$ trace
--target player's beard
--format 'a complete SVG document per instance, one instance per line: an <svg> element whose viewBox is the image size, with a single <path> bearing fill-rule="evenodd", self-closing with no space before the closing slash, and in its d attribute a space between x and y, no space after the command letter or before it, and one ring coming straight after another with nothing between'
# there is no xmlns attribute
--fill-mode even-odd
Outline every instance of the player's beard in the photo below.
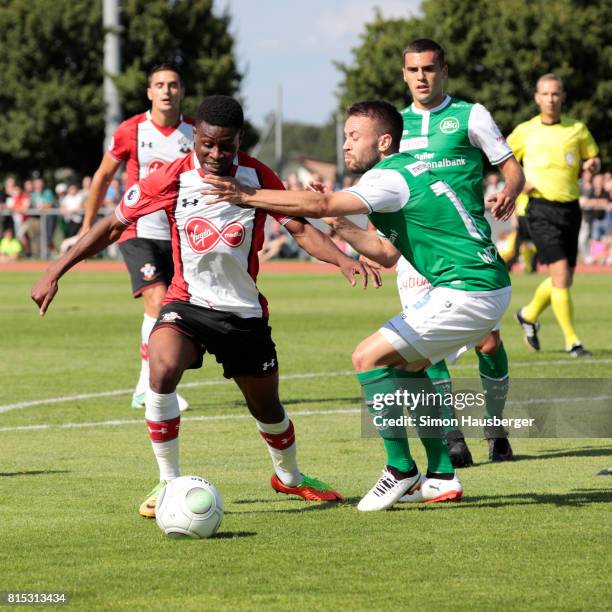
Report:
<svg viewBox="0 0 612 612"><path fill-rule="evenodd" d="M371 150L364 152L363 156L358 159L354 157L346 161L346 166L352 173L363 174L369 170L380 161L380 155L377 147L373 147Z"/></svg>

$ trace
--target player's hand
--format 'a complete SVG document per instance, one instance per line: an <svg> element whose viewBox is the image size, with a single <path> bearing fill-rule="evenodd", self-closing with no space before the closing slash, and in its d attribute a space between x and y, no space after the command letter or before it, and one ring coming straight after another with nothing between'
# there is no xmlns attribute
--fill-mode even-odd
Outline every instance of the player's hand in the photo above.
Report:
<svg viewBox="0 0 612 612"><path fill-rule="evenodd" d="M486 198L485 203L486 207L490 209L494 217L499 220L506 221L511 217L514 211L515 207L516 198L509 195L503 191L491 195Z"/></svg>
<svg viewBox="0 0 612 612"><path fill-rule="evenodd" d="M235 178L231 177L222 177L210 174L204 174L203 180L211 186L200 192L204 195L213 197L213 199L206 202L206 204L214 204L222 202L243 205L247 205L247 196L255 194L255 189L241 186Z"/></svg>
<svg viewBox="0 0 612 612"><path fill-rule="evenodd" d="M32 300L39 306L39 315L44 316L51 302L54 298L58 291L58 281L54 278L46 274L32 287L31 295Z"/></svg>
<svg viewBox="0 0 612 612"><path fill-rule="evenodd" d="M306 189L315 192L323 193L327 193L331 192L328 186L321 182L315 181L311 181L306 185Z"/></svg>
<svg viewBox="0 0 612 612"><path fill-rule="evenodd" d="M378 271L372 269L369 265L353 259L347 256L344 256L339 264L342 273L345 277L350 282L351 286L355 287L357 283L355 276L359 274L362 278L362 285L363 289L367 288L369 279L371 276L373 284L376 288L380 287L381 283L380 275Z"/></svg>

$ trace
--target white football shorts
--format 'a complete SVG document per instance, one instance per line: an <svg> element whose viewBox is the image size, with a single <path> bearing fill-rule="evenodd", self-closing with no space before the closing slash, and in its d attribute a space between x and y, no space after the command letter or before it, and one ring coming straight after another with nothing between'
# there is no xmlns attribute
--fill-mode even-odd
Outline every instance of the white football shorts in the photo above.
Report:
<svg viewBox="0 0 612 612"><path fill-rule="evenodd" d="M442 287L435 287L407 309L384 324L379 331L388 342L408 361L415 361L414 351L434 364L444 359L454 362L460 354L477 345L492 331L499 328L499 322L511 301L511 287L490 291L464 291Z"/></svg>

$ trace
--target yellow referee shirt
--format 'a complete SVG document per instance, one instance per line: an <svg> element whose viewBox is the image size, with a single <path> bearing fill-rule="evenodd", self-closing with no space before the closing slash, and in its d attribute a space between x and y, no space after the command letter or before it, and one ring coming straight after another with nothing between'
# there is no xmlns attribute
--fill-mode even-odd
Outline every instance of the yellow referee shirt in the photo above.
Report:
<svg viewBox="0 0 612 612"><path fill-rule="evenodd" d="M562 114L559 124L547 125L542 123L539 114L531 119L518 125L507 139L516 157L523 165L526 181L534 187L534 191L530 193L530 197L538 197L553 201L567 202L579 199L578 179L581 169L582 161L597 156L598 148L591 134L583 123Z"/></svg>

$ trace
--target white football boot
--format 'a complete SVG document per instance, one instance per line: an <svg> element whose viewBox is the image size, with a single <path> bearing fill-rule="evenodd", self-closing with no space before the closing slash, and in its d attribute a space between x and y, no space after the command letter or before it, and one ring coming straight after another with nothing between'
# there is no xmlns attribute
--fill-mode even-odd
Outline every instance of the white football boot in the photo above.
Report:
<svg viewBox="0 0 612 612"><path fill-rule="evenodd" d="M360 500L357 509L364 512L385 510L391 507L404 495L412 492L412 488L421 481L421 475L418 471L415 476L402 479L398 479L385 467L380 478L370 491Z"/></svg>
<svg viewBox="0 0 612 612"><path fill-rule="evenodd" d="M399 503L429 503L449 501L460 501L463 493L463 487L455 472L453 479L449 480L421 477L420 482L410 491L399 499Z"/></svg>

